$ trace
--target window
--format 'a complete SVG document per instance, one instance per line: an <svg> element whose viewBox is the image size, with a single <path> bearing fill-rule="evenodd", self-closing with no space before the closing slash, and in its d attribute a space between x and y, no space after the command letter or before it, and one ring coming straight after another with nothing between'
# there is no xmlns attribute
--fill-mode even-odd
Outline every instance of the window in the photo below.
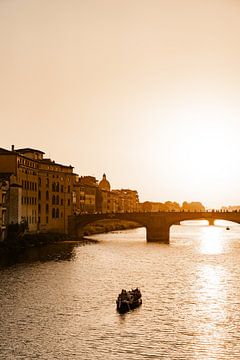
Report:
<svg viewBox="0 0 240 360"><path fill-rule="evenodd" d="M49 206L50 205L46 204L46 214L50 213L49 212Z"/></svg>
<svg viewBox="0 0 240 360"><path fill-rule="evenodd" d="M56 203L58 206L59 202L59 196L57 194L56 199Z"/></svg>
<svg viewBox="0 0 240 360"><path fill-rule="evenodd" d="M57 207L56 212L56 218L59 218L59 209Z"/></svg>
<svg viewBox="0 0 240 360"><path fill-rule="evenodd" d="M55 216L55 208L53 208L52 211L52 217L54 220Z"/></svg>
<svg viewBox="0 0 240 360"><path fill-rule="evenodd" d="M46 194L46 200L49 200L49 193L47 189Z"/></svg>
<svg viewBox="0 0 240 360"><path fill-rule="evenodd" d="M5 225L5 221L6 213L5 211L2 211L2 224Z"/></svg>
<svg viewBox="0 0 240 360"><path fill-rule="evenodd" d="M53 195L52 198L52 204L55 205L55 195Z"/></svg>

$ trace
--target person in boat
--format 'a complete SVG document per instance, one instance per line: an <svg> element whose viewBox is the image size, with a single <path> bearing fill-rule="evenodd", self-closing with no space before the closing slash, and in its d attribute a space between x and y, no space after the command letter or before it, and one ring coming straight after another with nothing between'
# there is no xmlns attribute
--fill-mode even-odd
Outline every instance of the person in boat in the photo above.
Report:
<svg viewBox="0 0 240 360"><path fill-rule="evenodd" d="M126 290L122 289L122 291L120 295L119 294L119 298L121 298L121 300L127 300L127 294Z"/></svg>
<svg viewBox="0 0 240 360"><path fill-rule="evenodd" d="M123 288L122 291L120 295L119 294L119 299L120 297L122 301L126 301L129 302L133 300L133 295L125 290Z"/></svg>

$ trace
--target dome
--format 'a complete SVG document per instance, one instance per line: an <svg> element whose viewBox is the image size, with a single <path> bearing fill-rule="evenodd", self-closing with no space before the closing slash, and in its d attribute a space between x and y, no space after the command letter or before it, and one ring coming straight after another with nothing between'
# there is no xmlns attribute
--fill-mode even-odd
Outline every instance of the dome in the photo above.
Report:
<svg viewBox="0 0 240 360"><path fill-rule="evenodd" d="M106 174L103 174L103 177L99 184L99 188L102 190L110 191L110 184L108 180L106 178Z"/></svg>

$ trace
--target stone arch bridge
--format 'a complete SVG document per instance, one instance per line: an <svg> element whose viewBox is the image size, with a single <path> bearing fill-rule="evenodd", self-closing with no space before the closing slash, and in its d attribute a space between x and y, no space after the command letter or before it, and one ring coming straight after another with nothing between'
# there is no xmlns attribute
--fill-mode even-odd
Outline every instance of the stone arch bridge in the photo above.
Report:
<svg viewBox="0 0 240 360"><path fill-rule="evenodd" d="M156 242L169 243L170 227L175 224L179 224L181 221L190 220L205 220L209 221L209 225L213 225L214 220L225 220L240 223L240 212L161 212L155 213L146 212L144 213L119 213L97 214L90 214L69 216L68 227L68 233L73 236L78 237L79 228L99 220L111 219L126 220L133 221L146 228L146 240L149 242Z"/></svg>

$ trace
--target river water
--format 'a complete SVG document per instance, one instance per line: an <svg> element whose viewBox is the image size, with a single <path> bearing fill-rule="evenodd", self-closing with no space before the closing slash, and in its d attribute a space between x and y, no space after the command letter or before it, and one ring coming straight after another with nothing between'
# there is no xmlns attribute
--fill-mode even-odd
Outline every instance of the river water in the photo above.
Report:
<svg viewBox="0 0 240 360"><path fill-rule="evenodd" d="M191 224L171 227L171 245L145 242L145 228L92 236L100 242L94 244L70 248L68 256L53 258L39 254L39 262L29 256L20 263L0 269L0 360L18 360L39 359L43 360L100 359L114 360L124 359L240 359L240 226L230 224L230 231L226 231L226 226L198 226ZM130 289L137 286L142 290L143 305L137 309L124 315L119 315L116 311L115 299L122 288Z"/></svg>

